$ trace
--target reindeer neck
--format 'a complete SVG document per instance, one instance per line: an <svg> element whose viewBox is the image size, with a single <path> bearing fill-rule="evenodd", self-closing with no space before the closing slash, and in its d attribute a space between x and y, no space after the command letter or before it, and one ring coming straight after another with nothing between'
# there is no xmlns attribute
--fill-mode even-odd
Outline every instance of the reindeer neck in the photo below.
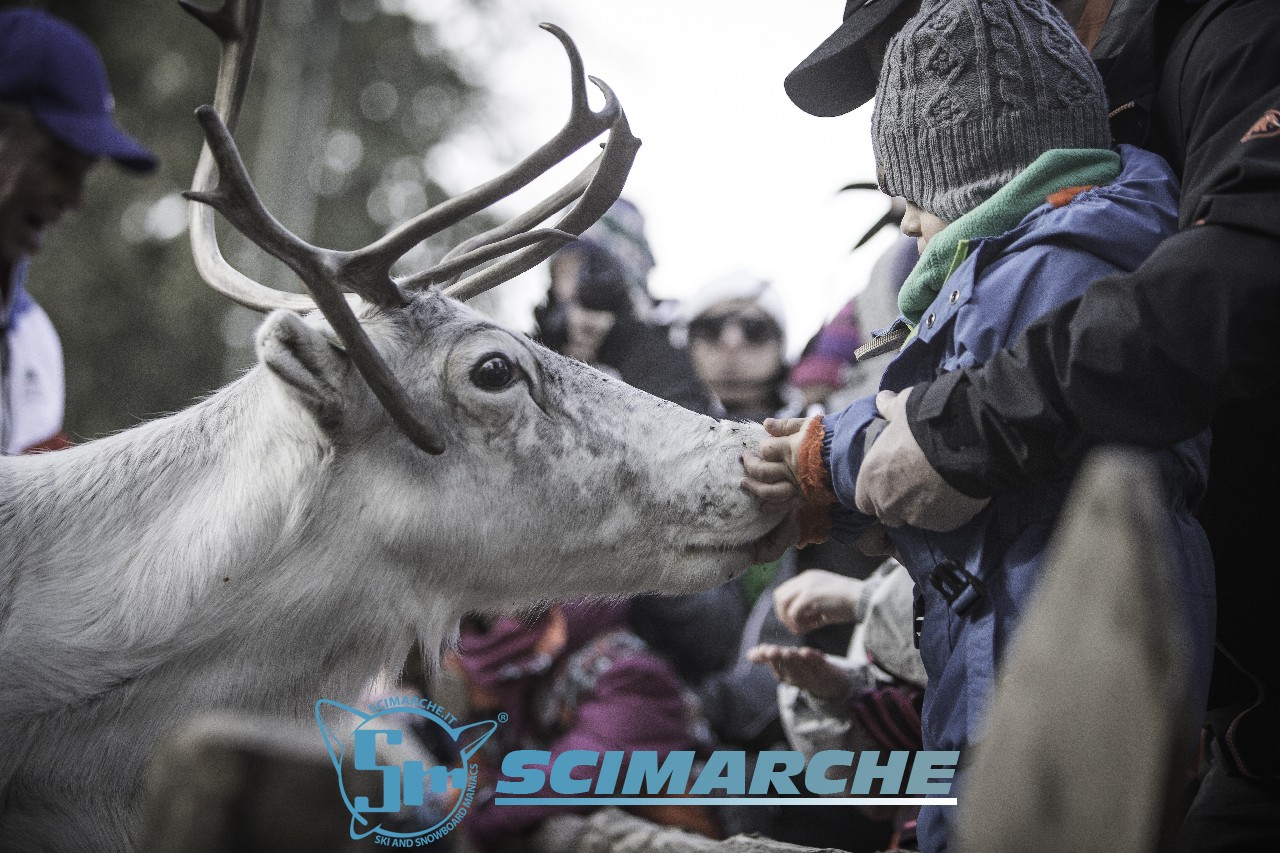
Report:
<svg viewBox="0 0 1280 853"><path fill-rule="evenodd" d="M6 568L10 613L0 612L0 628L8 634L28 623L46 620L40 633L56 645L64 640L70 649L89 643L101 650L151 649L188 634L187 624L243 586L272 559L278 562L325 470L325 448L312 424L292 410L260 367L191 409L85 445L37 457L0 460L0 567Z"/></svg>
<svg viewBox="0 0 1280 853"><path fill-rule="evenodd" d="M290 408L261 367L201 403L180 413L80 447L35 458L0 459L0 582L15 593L0 605L0 648L16 659L76 661L84 679L60 702L94 694L126 679L182 660L180 667L229 668L223 684L240 681L236 692L247 694L266 688L267 673L316 690L327 686L339 695L405 650L414 633L435 644L447 634L456 608L442 601L423 602L399 577L379 570L358 532L334 536L346 519L323 517L334 501L325 494L350 485L335 476L334 452L309 419Z"/></svg>
<svg viewBox="0 0 1280 853"><path fill-rule="evenodd" d="M323 453L318 441L298 441L297 434L310 426L290 412L261 368L183 412L75 448L32 458L7 460L0 498L12 515L0 521L23 535L4 538L27 553L12 556L102 575L131 566L135 572L162 577L176 572L225 571L234 568L249 551L260 551L264 538L281 532L290 508L320 464Z"/></svg>

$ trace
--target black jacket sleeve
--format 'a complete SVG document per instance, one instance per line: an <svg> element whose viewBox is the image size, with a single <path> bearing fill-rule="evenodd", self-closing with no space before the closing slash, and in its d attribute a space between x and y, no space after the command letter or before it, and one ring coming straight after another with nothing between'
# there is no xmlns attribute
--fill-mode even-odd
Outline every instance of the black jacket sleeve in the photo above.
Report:
<svg viewBox="0 0 1280 853"><path fill-rule="evenodd" d="M1187 24L1169 52L1156 106L1165 150L1183 176L1182 232L1166 241L1135 273L1097 281L1082 298L1062 306L1029 328L1013 345L982 366L944 376L913 391L907 406L910 427L932 465L957 489L976 496L1058 475L1090 446L1103 441L1163 447L1204 430L1225 401L1261 398L1280 378L1280 195L1280 4L1249 0L1214 4Z"/></svg>

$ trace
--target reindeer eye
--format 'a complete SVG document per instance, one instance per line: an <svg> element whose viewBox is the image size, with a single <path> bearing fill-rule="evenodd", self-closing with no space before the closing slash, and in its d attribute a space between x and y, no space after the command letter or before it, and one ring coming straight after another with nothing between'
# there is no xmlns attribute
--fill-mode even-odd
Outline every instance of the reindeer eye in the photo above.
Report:
<svg viewBox="0 0 1280 853"><path fill-rule="evenodd" d="M519 376L518 370L507 357L499 354L484 357L473 369L471 375L472 382L478 387L484 390L495 391L501 390L512 384Z"/></svg>

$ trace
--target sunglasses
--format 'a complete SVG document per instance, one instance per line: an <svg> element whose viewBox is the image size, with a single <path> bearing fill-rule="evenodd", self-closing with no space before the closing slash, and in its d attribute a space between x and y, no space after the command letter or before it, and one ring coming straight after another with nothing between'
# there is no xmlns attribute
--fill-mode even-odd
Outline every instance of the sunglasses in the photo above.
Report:
<svg viewBox="0 0 1280 853"><path fill-rule="evenodd" d="M735 314L713 316L697 318L690 322L688 329L689 336L706 342L718 342L726 327L732 325L737 327L746 341L754 346L780 340L781 332L777 325L770 318Z"/></svg>

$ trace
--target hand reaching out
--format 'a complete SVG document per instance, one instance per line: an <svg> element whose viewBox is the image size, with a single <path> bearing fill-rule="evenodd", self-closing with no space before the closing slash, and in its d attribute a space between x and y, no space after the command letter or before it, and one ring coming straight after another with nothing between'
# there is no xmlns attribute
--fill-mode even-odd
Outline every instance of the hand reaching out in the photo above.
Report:
<svg viewBox="0 0 1280 853"><path fill-rule="evenodd" d="M809 569L780 584L774 591L774 610L782 624L795 634L802 634L824 625L854 621L856 604L862 591L863 581L819 569Z"/></svg>
<svg viewBox="0 0 1280 853"><path fill-rule="evenodd" d="M746 655L752 662L768 664L779 681L796 686L817 698L832 699L840 697L848 690L850 682L849 673L818 650L810 647L795 647L761 644L750 649Z"/></svg>
<svg viewBox="0 0 1280 853"><path fill-rule="evenodd" d="M741 482L741 489L756 498L764 512L779 512L785 516L776 527L756 542L753 548L753 563L766 563L778 559L790 547L800 540L801 530L794 511L801 503L802 499L794 469L795 449L790 445L794 442L797 446L804 432L805 419L793 418L784 420L766 419L764 426L771 436L761 442L760 452L747 451L741 459L746 476Z"/></svg>
<svg viewBox="0 0 1280 853"><path fill-rule="evenodd" d="M741 483L741 488L759 500L762 511L784 513L784 519L771 531L755 543L753 559L758 563L776 560L789 548L803 540L818 541L805 532L798 511L804 507L804 496L798 482L797 461L802 443L812 421L808 418L770 419L765 419L764 426L770 436L762 441L759 452L748 452L742 456L742 464L747 476Z"/></svg>

